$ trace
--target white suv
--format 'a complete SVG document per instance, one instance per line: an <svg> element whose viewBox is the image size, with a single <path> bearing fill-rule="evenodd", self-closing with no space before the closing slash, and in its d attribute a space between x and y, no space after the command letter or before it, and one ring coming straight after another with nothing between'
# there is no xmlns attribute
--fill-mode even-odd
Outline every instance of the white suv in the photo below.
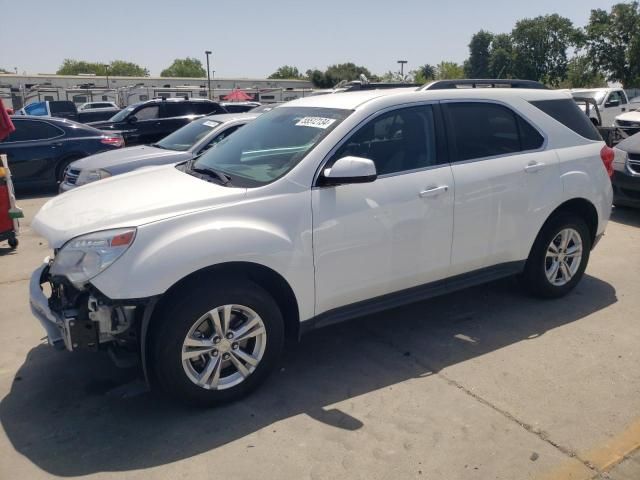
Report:
<svg viewBox="0 0 640 480"><path fill-rule="evenodd" d="M299 99L268 112L193 161L134 172L84 186L50 200L36 216L32 227L47 239L56 254L33 273L30 289L32 311L46 329L50 343L69 349L110 350L116 357L139 356L148 380L181 399L205 405L236 398L254 388L274 366L287 340L296 340L303 331L506 276L519 275L528 290L542 297L560 297L574 288L586 268L591 249L604 232L610 213L613 153L568 93L520 89L412 90L367 91ZM40 287L47 282L52 288L48 299Z"/></svg>

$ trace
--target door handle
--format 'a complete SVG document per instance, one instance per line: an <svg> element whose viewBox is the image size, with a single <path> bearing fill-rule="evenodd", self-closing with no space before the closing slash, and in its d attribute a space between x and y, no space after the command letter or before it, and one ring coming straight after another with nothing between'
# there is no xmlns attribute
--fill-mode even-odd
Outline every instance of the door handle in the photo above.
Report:
<svg viewBox="0 0 640 480"><path fill-rule="evenodd" d="M624 106L622 109L623 112L626 112L626 108Z"/></svg>
<svg viewBox="0 0 640 480"><path fill-rule="evenodd" d="M544 163L537 162L533 162L529 164L524 168L524 169L526 173L535 173L541 170L545 167Z"/></svg>
<svg viewBox="0 0 640 480"><path fill-rule="evenodd" d="M424 190L419 192L419 197L421 198L425 198L434 197L440 195L440 194L448 191L448 186L444 185L442 186L436 186L430 187Z"/></svg>

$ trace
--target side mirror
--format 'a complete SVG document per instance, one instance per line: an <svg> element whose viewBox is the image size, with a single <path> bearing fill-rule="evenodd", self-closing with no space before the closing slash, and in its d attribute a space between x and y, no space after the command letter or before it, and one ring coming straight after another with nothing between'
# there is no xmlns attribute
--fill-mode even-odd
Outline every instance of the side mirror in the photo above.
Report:
<svg viewBox="0 0 640 480"><path fill-rule="evenodd" d="M376 167L372 160L364 158L352 156L347 156L337 160L332 167L325 169L320 178L321 184L325 186L358 183L367 183L375 181L377 177Z"/></svg>
<svg viewBox="0 0 640 480"><path fill-rule="evenodd" d="M138 118L134 115L131 116L127 118L127 122L131 124L134 124L138 122Z"/></svg>
<svg viewBox="0 0 640 480"><path fill-rule="evenodd" d="M611 100L605 103L605 108L614 107L618 107L620 104L620 100Z"/></svg>

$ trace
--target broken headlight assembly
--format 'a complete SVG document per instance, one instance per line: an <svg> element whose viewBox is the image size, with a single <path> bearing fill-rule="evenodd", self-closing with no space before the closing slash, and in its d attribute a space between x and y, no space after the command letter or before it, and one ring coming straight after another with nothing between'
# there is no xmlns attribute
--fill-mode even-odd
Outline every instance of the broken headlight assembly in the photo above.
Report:
<svg viewBox="0 0 640 480"><path fill-rule="evenodd" d="M81 289L89 280L96 276L117 260L131 245L135 238L136 228L122 228L95 232L74 238L66 243L55 257L49 273L53 276L65 276L76 288Z"/></svg>

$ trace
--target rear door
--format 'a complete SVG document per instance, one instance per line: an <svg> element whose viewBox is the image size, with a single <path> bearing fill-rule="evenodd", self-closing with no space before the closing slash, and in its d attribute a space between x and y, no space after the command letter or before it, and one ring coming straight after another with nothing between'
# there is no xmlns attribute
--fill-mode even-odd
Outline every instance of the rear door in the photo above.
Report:
<svg viewBox="0 0 640 480"><path fill-rule="evenodd" d="M55 168L63 146L61 141L64 136L64 131L44 120L20 119L14 117L13 122L17 130L0 144L0 153L6 153L13 179L16 185L37 184L52 184L56 182Z"/></svg>
<svg viewBox="0 0 640 480"><path fill-rule="evenodd" d="M316 310L318 314L343 306L442 279L448 275L453 222L453 181L450 165L441 162L437 149L433 105L422 105L395 109L379 115L351 134L330 158L326 166L344 156L352 155L372 159L376 166L378 177L374 182L327 187L317 186L312 189L313 247L316 276Z"/></svg>
<svg viewBox="0 0 640 480"><path fill-rule="evenodd" d="M195 108L192 102L186 101L182 102L166 102L162 104L162 109L161 113L162 117L161 124L162 137L163 137L177 130L190 122L196 118L203 116L202 114L198 114L195 112Z"/></svg>
<svg viewBox="0 0 640 480"><path fill-rule="evenodd" d="M451 274L455 275L497 265L518 267L512 263L525 258L541 224L561 194L562 186L554 151L544 151L545 139L538 129L506 105L480 101L443 102L455 188L454 227L451 263Z"/></svg>

